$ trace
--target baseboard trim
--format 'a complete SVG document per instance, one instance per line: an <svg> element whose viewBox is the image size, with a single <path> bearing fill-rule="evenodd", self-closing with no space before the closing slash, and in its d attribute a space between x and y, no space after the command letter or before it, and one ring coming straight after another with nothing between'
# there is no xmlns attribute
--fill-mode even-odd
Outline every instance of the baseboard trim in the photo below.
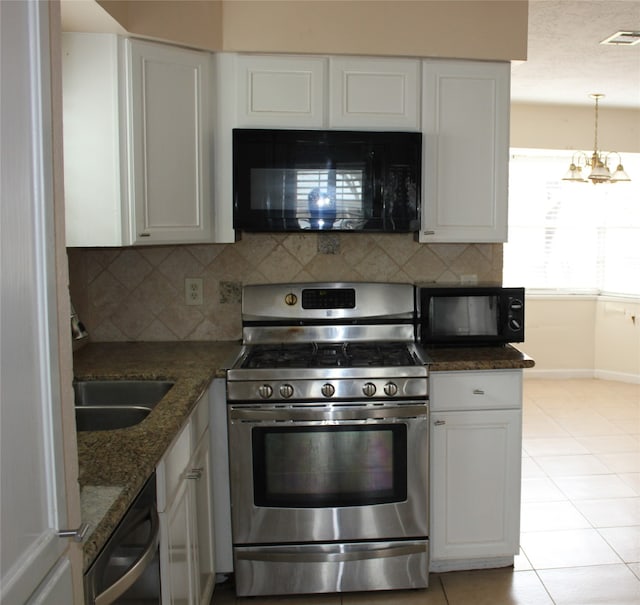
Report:
<svg viewBox="0 0 640 605"><path fill-rule="evenodd" d="M594 378L596 373L592 370L584 369L548 369L528 368L524 370L524 378L541 379L558 379L589 378Z"/></svg>
<svg viewBox="0 0 640 605"><path fill-rule="evenodd" d="M431 561L430 566L430 572L436 573L454 571L497 568L512 567L514 564L514 556L509 557L504 557L485 559L441 560Z"/></svg>
<svg viewBox="0 0 640 605"><path fill-rule="evenodd" d="M528 368L524 370L524 377L528 379L593 379L597 379L635 384L640 384L640 375L621 372L617 372L604 370L574 369L550 369Z"/></svg>
<svg viewBox="0 0 640 605"><path fill-rule="evenodd" d="M606 380L622 382L634 384L640 384L640 375L636 374L631 374L627 373L610 371L600 370L596 370L594 374L595 374L595 378Z"/></svg>

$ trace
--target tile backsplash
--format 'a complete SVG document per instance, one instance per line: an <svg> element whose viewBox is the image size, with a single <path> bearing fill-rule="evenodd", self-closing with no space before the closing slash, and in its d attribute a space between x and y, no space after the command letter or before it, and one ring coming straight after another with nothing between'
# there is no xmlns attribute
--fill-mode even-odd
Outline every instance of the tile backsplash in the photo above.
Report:
<svg viewBox="0 0 640 605"><path fill-rule="evenodd" d="M353 234L349 233L305 234L243 234L241 240L233 244L165 246L120 248L69 248L70 289L72 300L93 341L237 340L241 338L241 291L244 284L322 281L454 282L461 282L462 276L475 275L480 282L502 283L502 244L418 244L412 234ZM185 303L185 278L203 278L203 305L191 306Z"/></svg>

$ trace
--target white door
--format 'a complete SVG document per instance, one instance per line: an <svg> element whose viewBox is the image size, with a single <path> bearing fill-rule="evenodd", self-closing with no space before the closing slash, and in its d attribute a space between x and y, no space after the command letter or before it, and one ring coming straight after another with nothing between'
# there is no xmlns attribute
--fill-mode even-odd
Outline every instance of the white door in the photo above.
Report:
<svg viewBox="0 0 640 605"><path fill-rule="evenodd" d="M521 417L521 410L484 410L476 411L434 412L431 417L431 521L430 540L432 560L484 558L514 556L519 550L519 536Z"/></svg>
<svg viewBox="0 0 640 605"><path fill-rule="evenodd" d="M1 203L0 207L1 285L0 316L1 345L0 354L0 466L1 494L0 601L3 605L44 602L81 603L79 599L74 600L69 540L57 537L58 529L68 527L67 505L78 505L79 491L66 494L63 448L62 396L60 374L61 364L70 366L70 336L66 348L59 346L54 200L54 127L59 127L62 114L52 110L51 74L60 75L50 68L50 41L56 42L55 35L50 39L50 9L53 23L59 15L58 2L0 2L1 50Z"/></svg>

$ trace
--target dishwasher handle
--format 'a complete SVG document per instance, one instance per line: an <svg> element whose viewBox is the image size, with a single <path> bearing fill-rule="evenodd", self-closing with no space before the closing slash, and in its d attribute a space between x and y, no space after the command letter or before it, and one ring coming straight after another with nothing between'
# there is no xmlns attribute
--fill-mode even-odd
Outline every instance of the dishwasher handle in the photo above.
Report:
<svg viewBox="0 0 640 605"><path fill-rule="evenodd" d="M152 505L142 511L138 519L141 522L149 519L151 523L150 537L142 553L134 562L124 575L102 592L95 597L94 605L110 605L132 586L141 576L154 558L159 544L159 518L155 506Z"/></svg>

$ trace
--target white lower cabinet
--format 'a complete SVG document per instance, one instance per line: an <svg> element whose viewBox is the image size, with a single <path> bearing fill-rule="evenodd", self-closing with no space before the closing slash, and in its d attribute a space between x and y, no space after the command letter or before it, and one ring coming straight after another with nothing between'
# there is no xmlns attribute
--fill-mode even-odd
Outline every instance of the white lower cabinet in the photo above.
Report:
<svg viewBox="0 0 640 605"><path fill-rule="evenodd" d="M210 471L210 442L208 424L208 396L204 395L199 402L187 423L163 458L157 468L158 490L158 509L160 521L160 552L162 605L208 605L212 596L215 579L212 497Z"/></svg>
<svg viewBox="0 0 640 605"><path fill-rule="evenodd" d="M430 471L430 529L431 571L440 571L509 565L519 550L522 419L522 402L521 370L470 372L433 372L430 376L431 418Z"/></svg>

